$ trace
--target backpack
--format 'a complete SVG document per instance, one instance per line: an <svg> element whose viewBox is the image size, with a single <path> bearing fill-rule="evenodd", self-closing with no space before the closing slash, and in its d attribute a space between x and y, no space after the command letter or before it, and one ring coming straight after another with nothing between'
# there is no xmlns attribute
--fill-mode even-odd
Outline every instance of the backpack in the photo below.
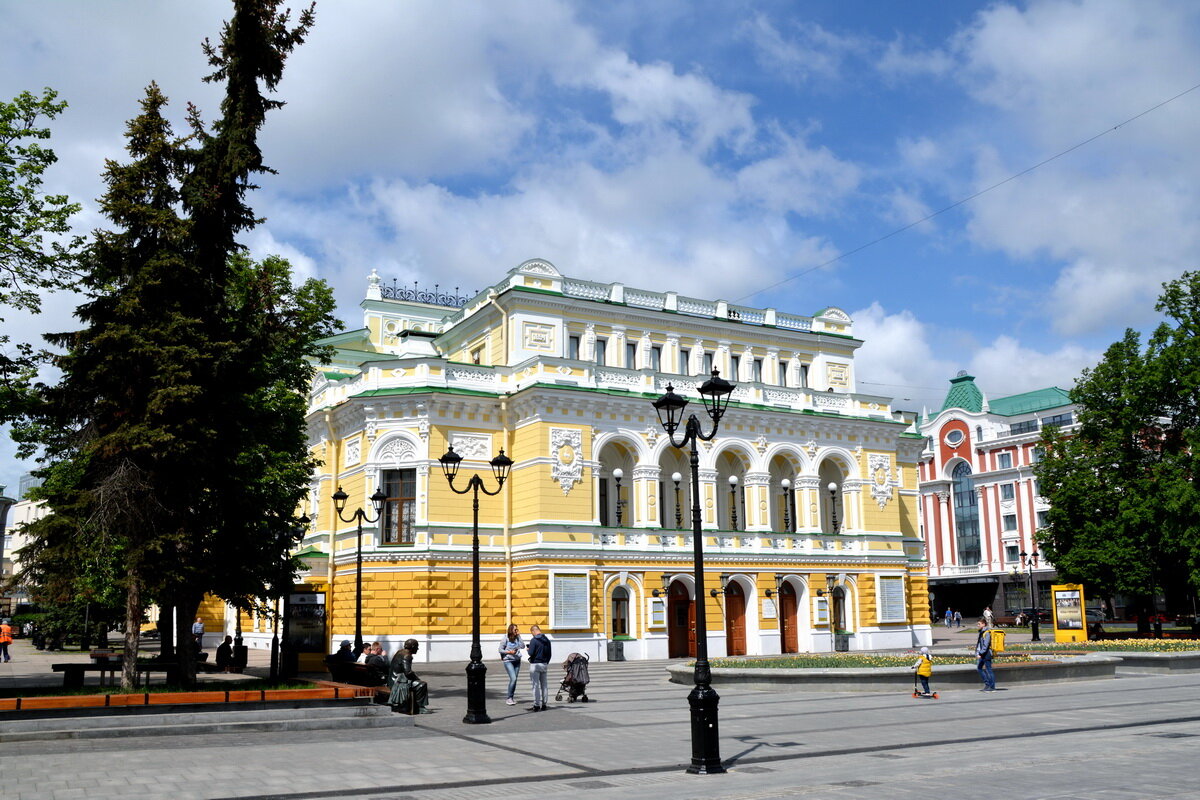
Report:
<svg viewBox="0 0 1200 800"><path fill-rule="evenodd" d="M991 639L991 647L994 652L1004 652L1005 648L1005 632L997 629L990 629Z"/></svg>

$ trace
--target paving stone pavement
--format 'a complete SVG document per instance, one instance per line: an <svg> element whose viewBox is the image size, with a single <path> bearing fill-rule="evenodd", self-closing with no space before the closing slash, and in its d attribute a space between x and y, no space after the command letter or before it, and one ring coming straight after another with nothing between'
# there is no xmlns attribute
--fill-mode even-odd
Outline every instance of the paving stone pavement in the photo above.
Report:
<svg viewBox="0 0 1200 800"><path fill-rule="evenodd" d="M524 671L517 706L503 705L504 673L499 664L488 662L490 726L466 726L463 665L423 665L435 713L418 718L416 728L374 730L172 736L103 740L12 743L0 749L3 798L173 798L241 798L301 800L354 796L374 800L581 797L591 800L721 797L728 800L809 797L902 799L990 796L1009 798L1200 798L1195 775L1196 743L1200 741L1200 674L1123 677L1111 680L1031 686L997 692L945 691L937 701L914 700L906 693L765 693L730 687L721 691L720 743L728 774L696 777L682 772L691 752L686 687L667 683L663 662L593 663L589 704L553 703L548 713L529 713Z"/></svg>

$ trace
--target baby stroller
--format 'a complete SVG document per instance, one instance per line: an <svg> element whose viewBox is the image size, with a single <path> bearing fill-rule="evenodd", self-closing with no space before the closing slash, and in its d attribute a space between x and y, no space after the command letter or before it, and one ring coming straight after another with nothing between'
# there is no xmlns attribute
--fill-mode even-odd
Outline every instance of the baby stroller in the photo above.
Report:
<svg viewBox="0 0 1200 800"><path fill-rule="evenodd" d="M590 679L588 671L589 655L578 653L570 653L562 664L565 674L556 696L556 701L562 701L564 692L568 693L568 702L574 702L578 700L585 703L589 701L585 691Z"/></svg>

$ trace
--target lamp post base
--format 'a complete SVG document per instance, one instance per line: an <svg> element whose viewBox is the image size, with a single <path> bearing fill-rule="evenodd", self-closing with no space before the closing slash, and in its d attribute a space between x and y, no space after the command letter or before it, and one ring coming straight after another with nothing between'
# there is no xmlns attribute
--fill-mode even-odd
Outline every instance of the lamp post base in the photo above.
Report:
<svg viewBox="0 0 1200 800"><path fill-rule="evenodd" d="M719 754L718 708L719 694L709 686L696 685L688 697L691 715L692 761L686 771L691 774L717 774L726 772Z"/></svg>
<svg viewBox="0 0 1200 800"><path fill-rule="evenodd" d="M485 680L487 669L486 665L481 661L470 661L466 667L467 683L467 696L468 710L462 721L466 724L489 724L491 720L487 713L486 708Z"/></svg>

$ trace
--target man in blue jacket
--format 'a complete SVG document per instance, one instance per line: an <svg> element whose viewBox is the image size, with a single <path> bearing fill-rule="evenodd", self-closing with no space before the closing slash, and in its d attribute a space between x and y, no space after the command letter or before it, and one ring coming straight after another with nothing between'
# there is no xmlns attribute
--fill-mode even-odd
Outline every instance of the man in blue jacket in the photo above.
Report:
<svg viewBox="0 0 1200 800"><path fill-rule="evenodd" d="M530 710L536 712L547 709L548 685L547 672L552 650L551 642L542 632L539 626L533 624L530 628L531 638L527 646L529 668L533 697L533 705Z"/></svg>

